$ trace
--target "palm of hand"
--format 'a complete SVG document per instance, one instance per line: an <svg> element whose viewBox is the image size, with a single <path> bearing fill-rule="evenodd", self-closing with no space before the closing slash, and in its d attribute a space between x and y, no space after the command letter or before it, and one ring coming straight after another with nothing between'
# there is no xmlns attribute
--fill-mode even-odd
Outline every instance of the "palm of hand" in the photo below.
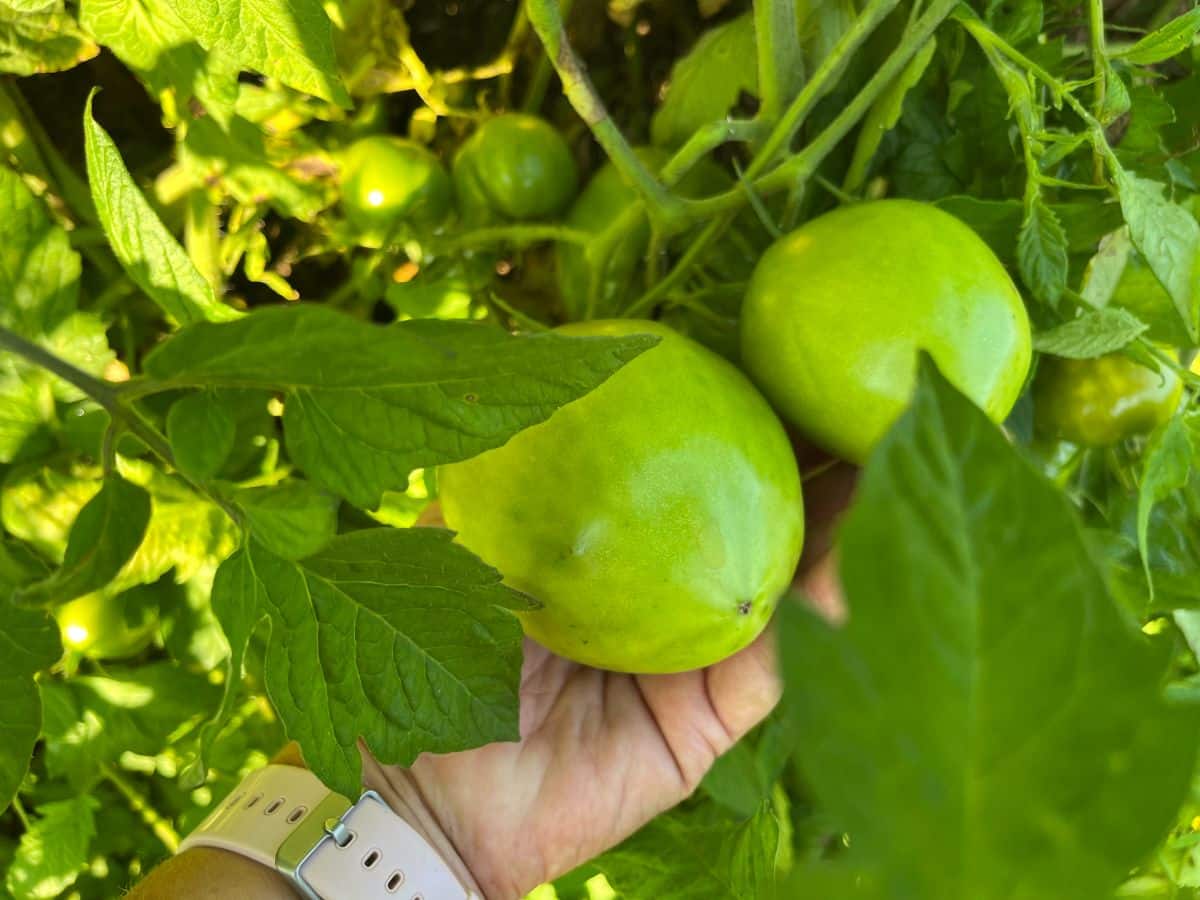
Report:
<svg viewBox="0 0 1200 900"><path fill-rule="evenodd" d="M489 898L513 898L603 852L653 817L688 796L716 758L771 710L779 696L769 634L740 653L708 669L672 675L636 676L600 671L569 662L528 641L521 693L521 741L419 760L411 770L422 791Z"/></svg>
<svg viewBox="0 0 1200 900"><path fill-rule="evenodd" d="M490 900L510 900L604 852L660 813L687 798L716 759L772 710L780 693L770 630L743 651L707 669L668 675L638 676L596 670L561 658L527 640L521 688L521 742L490 745L461 753L421 757L410 770L425 799ZM841 466L806 487L809 530L800 586L825 614L836 619L841 613L835 569L828 551L832 524L849 497L854 472Z"/></svg>

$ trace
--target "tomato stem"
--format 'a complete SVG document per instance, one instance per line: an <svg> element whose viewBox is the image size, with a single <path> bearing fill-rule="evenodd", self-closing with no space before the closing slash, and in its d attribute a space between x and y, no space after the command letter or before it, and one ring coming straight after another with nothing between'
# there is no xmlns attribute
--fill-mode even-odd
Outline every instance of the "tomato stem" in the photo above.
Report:
<svg viewBox="0 0 1200 900"><path fill-rule="evenodd" d="M755 0L753 10L758 62L758 91L760 102L758 117L765 121L774 122L795 92L796 87L803 76L803 59L800 44L795 0Z"/></svg>

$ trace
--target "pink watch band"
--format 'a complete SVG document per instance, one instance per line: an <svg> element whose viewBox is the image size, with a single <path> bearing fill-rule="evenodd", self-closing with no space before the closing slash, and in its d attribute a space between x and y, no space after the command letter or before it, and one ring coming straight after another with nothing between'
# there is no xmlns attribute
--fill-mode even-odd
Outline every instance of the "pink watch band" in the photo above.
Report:
<svg viewBox="0 0 1200 900"><path fill-rule="evenodd" d="M210 846L234 852L276 869L289 876L305 897L327 900L479 900L477 895L463 886L447 864L413 827L394 813L376 792L366 791L355 804L325 787L309 770L285 765L269 765L250 774L181 844L180 853L191 847Z"/></svg>

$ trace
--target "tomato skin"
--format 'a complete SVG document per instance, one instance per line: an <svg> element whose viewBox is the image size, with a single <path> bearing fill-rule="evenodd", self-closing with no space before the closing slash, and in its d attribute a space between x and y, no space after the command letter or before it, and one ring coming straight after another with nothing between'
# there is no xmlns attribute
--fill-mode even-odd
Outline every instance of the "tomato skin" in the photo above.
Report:
<svg viewBox="0 0 1200 900"><path fill-rule="evenodd" d="M342 205L348 221L361 235L366 243L377 244L390 236L402 222L420 228L434 228L445 220L452 207L452 189L449 176L436 156L419 143L391 136L371 136L357 141L346 149L341 157Z"/></svg>
<svg viewBox="0 0 1200 900"><path fill-rule="evenodd" d="M803 540L803 512L798 467L787 434L764 400L735 367L701 346L654 322L624 320L577 323L558 329L566 335L656 334L663 339L589 394L557 411L548 421L522 432L501 448L438 470L444 517L464 545L501 570L509 583L541 600L545 608L521 615L527 634L560 655L600 668L639 673L684 671L709 665L741 649L760 633L793 575Z"/></svg>
<svg viewBox="0 0 1200 900"><path fill-rule="evenodd" d="M966 224L933 206L905 200L885 200L844 207L809 222L777 241L762 257L750 281L740 321L742 357L748 371L784 418L826 449L859 464L905 408L913 390L918 349L928 350L946 378L997 422L1008 414L1020 393L1032 358L1030 326L1020 295L998 258Z"/></svg>
<svg viewBox="0 0 1200 900"><path fill-rule="evenodd" d="M102 659L127 658L140 652L151 642L158 624L156 612L153 607L132 602L130 594L110 596L93 592L61 605L53 612L60 628L64 647L89 658Z"/></svg>
<svg viewBox="0 0 1200 900"><path fill-rule="evenodd" d="M547 122L535 116L517 113L509 113L492 118L481 125L459 148L452 165L452 178L460 212L467 222L488 222L498 218L518 221L551 217L562 211L575 195L578 188L578 170L570 149L561 134Z"/></svg>
<svg viewBox="0 0 1200 900"><path fill-rule="evenodd" d="M1089 447L1109 446L1131 437L1151 432L1170 418L1179 405L1184 384L1174 372L1164 369L1161 374L1118 353L1093 359L1075 360L1046 356L1041 359L1034 383L1035 424L1040 434Z"/></svg>

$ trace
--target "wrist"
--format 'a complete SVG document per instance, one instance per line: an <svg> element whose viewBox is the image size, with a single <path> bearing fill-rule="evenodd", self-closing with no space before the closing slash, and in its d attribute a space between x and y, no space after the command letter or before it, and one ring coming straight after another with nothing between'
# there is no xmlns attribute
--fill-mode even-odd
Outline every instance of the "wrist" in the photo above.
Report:
<svg viewBox="0 0 1200 900"><path fill-rule="evenodd" d="M364 749L362 753L364 787L376 791L396 814L421 835L429 846L434 849L463 885L482 900L493 898L493 894L484 891L471 866L456 844L437 811L430 806L411 771L398 766L382 766Z"/></svg>

